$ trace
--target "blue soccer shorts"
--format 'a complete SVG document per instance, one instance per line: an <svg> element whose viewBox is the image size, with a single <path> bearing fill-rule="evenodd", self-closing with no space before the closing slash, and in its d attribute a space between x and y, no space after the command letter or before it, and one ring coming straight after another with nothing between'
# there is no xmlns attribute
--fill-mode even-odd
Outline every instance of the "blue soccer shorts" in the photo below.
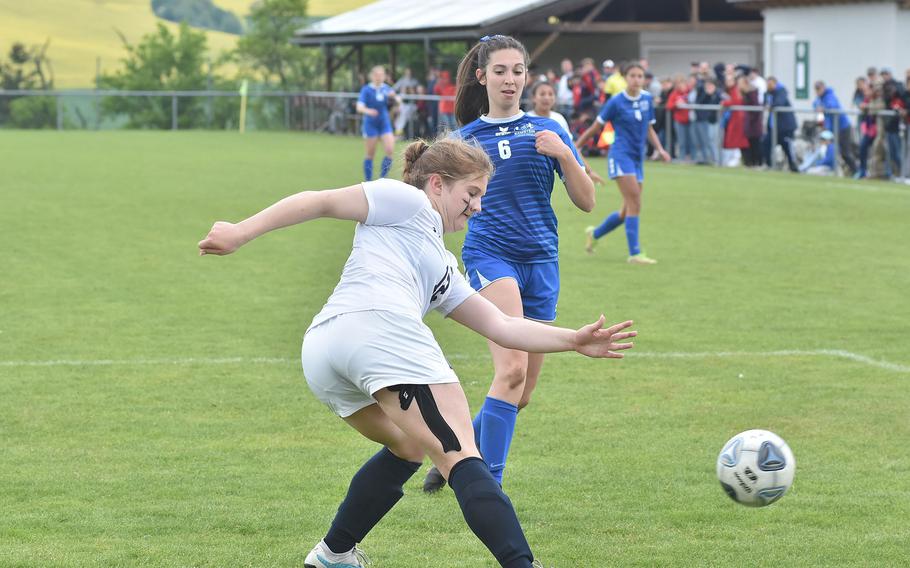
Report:
<svg viewBox="0 0 910 568"><path fill-rule="evenodd" d="M535 263L522 263L514 262L474 249L465 248L461 253L470 285L477 291L500 279L511 278L516 281L521 295L524 318L550 323L555 320L560 285L558 261Z"/></svg>
<svg viewBox="0 0 910 568"><path fill-rule="evenodd" d="M608 175L611 180L621 176L635 175L638 182L642 184L644 177L642 159L618 153L610 152L607 159L608 163Z"/></svg>
<svg viewBox="0 0 910 568"><path fill-rule="evenodd" d="M362 133L364 138L372 138L381 136L385 134L389 134L393 132L390 117L386 114L381 114L381 116L375 117L364 116L362 123Z"/></svg>

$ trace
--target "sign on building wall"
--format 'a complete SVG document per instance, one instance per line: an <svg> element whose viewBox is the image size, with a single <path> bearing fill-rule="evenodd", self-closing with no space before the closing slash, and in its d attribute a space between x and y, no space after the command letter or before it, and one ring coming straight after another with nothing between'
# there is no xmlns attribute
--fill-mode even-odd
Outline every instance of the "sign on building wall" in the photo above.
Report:
<svg viewBox="0 0 910 568"><path fill-rule="evenodd" d="M809 87L809 41L795 41L795 97L798 99L808 99L810 90Z"/></svg>

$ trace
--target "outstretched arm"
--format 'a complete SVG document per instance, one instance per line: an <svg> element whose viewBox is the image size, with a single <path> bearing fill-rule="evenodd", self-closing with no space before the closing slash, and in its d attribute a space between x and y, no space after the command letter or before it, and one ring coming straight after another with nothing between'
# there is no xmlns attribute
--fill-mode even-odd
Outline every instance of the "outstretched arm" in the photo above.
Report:
<svg viewBox="0 0 910 568"><path fill-rule="evenodd" d="M362 185L359 184L339 189L317 191L304 191L285 198L239 223L216 222L205 238L199 242L200 255L210 254L221 255L229 254L248 242L267 232L280 228L324 217L365 222L369 211L369 206Z"/></svg>
<svg viewBox="0 0 910 568"><path fill-rule="evenodd" d="M654 129L653 124L648 126L648 139L652 146L656 149L658 153L665 162L670 162L671 158L669 154L663 147L661 143L658 135Z"/></svg>
<svg viewBox="0 0 910 568"><path fill-rule="evenodd" d="M591 126L583 132L579 138L575 141L575 145L578 150L581 151L581 149L587 141L593 136L599 133L603 128L604 124L595 119Z"/></svg>
<svg viewBox="0 0 910 568"><path fill-rule="evenodd" d="M576 330L556 327L518 317L512 317L503 313L491 302L479 294L473 294L447 316L490 339L502 347L536 353L546 353L566 351L574 351L590 357L623 358L623 354L616 352L633 347L632 342L620 343L620 341L638 335L635 331L623 332L633 324L631 320L603 329L605 319L603 315L595 322Z"/></svg>

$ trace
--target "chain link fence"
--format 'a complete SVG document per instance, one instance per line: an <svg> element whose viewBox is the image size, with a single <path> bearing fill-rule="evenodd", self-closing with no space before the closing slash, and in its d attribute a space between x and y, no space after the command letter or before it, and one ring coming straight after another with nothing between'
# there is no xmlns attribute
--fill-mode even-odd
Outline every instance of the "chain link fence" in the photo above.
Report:
<svg viewBox="0 0 910 568"><path fill-rule="evenodd" d="M233 91L214 91L0 90L0 128L42 128L62 130L110 130L123 128L181 130L189 129L236 130L240 128L241 94ZM694 121L683 127L673 120L673 111L662 107L655 109L661 123L657 126L663 143L677 159L719 166L749 164L745 159L745 151L759 154L766 167L801 169L803 160L817 149L820 143L820 113L812 108L706 105L687 104L678 108L690 111L707 111L715 115L714 121ZM873 177L910 178L910 148L907 123L893 111L881 110L874 112L878 132L871 136L857 126L863 115L859 110L827 110L824 114L832 116L834 153L837 159L833 175L852 175L856 170ZM245 130L329 132L335 134L360 135L362 116L356 112L357 93L316 91L284 92L254 92L248 96L245 120ZM444 97L433 95L399 95L400 102L393 118L396 134L406 138L433 137L440 128L435 107ZM726 139L726 126L735 113L761 114L762 134L759 148L732 148ZM798 118L796 131L781 132L778 127L780 113L792 113ZM884 132L883 122L897 117L900 124L897 132ZM848 132L841 132L839 115L850 117Z"/></svg>

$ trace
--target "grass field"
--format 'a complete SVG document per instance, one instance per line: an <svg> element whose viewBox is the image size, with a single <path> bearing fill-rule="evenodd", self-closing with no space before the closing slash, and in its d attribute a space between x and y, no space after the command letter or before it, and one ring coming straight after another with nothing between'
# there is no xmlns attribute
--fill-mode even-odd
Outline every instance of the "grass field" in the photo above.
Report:
<svg viewBox="0 0 910 568"><path fill-rule="evenodd" d="M0 235L3 277L0 293L0 566L297 566L326 529L354 471L376 450L318 403L305 387L298 361L301 336L337 281L351 242L352 225L324 220L268 235L228 258L197 257L195 245L217 219L237 220L300 188L338 187L359 179L361 140L317 135L180 132L1 132ZM621 361L596 361L565 354L550 357L531 407L521 414L505 482L533 548L548 567L651 566L906 566L910 560L910 300L910 187L694 167L648 165L642 233L645 249L661 263L652 267L627 266L624 236L610 235L591 257L582 252L583 230L618 205L615 187L600 188L597 210L589 216L573 209L559 183L553 193L562 236L560 324L575 327L605 312L610 320L634 318L640 334L633 354ZM429 498L419 493L420 474L406 485L406 496L363 544L376 565L400 568L493 566L492 558L465 526L450 490ZM762 510L740 507L726 497L714 477L715 456L729 436L748 428L767 428L786 438L798 461L794 487L780 502ZM484 340L434 315L428 320L461 378L473 408L481 402L492 374Z"/></svg>

